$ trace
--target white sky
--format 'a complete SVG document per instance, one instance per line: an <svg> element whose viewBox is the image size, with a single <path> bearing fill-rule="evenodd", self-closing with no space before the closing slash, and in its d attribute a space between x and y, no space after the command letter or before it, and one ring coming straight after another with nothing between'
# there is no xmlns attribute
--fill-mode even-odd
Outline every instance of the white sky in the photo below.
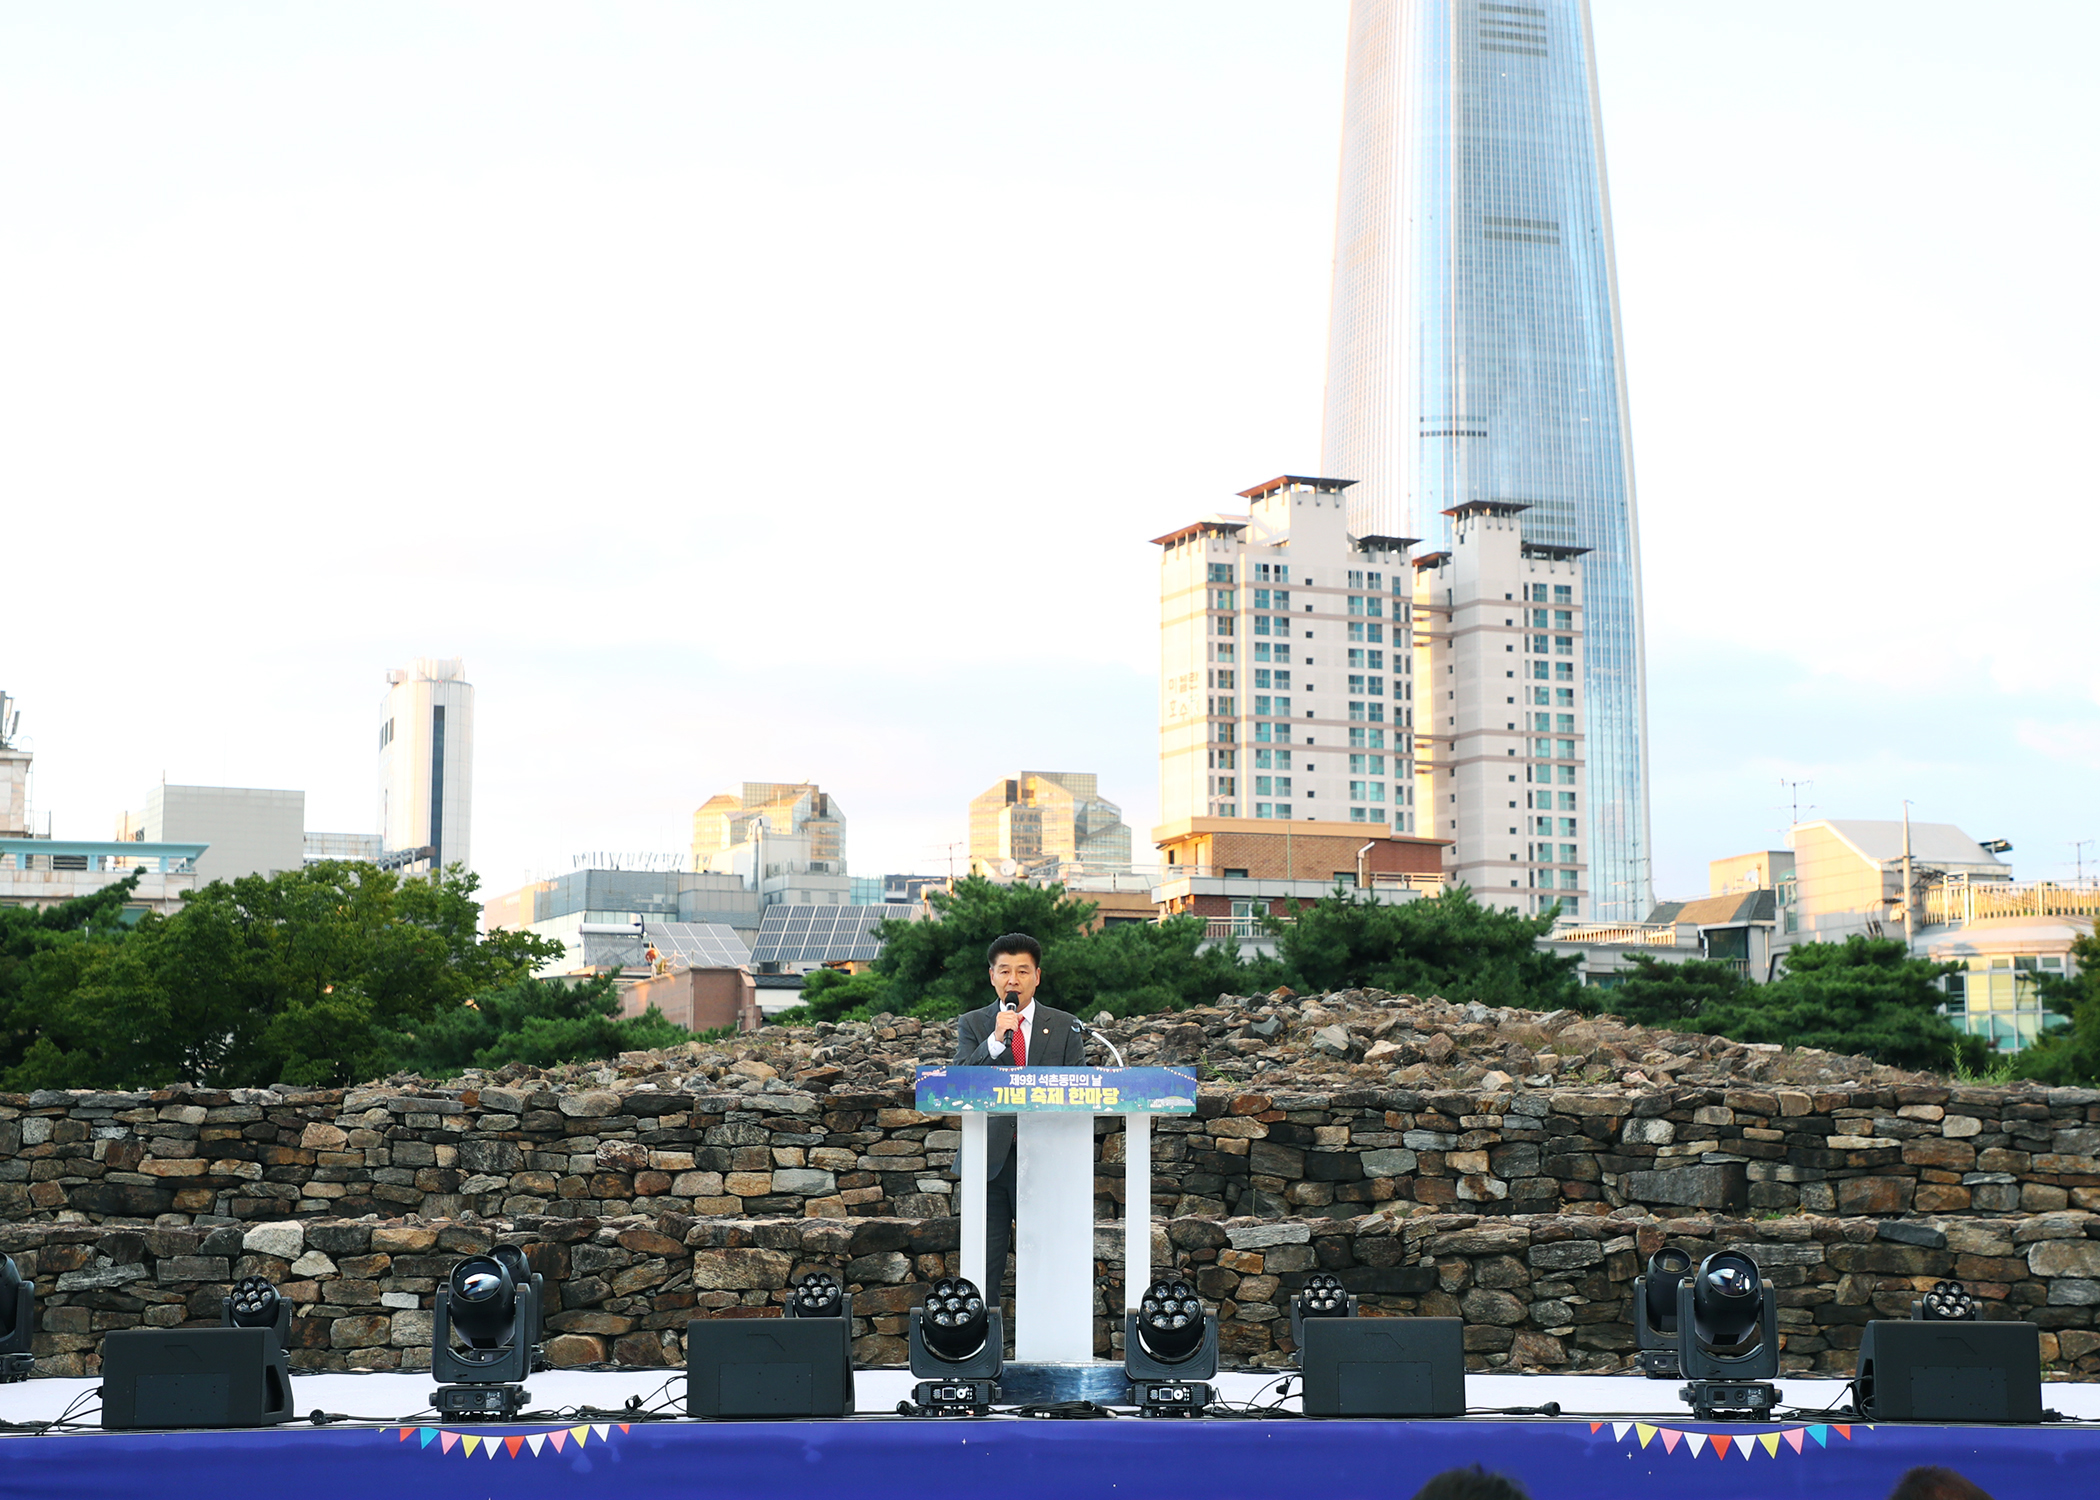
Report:
<svg viewBox="0 0 2100 1500"><path fill-rule="evenodd" d="M1020 768L1096 770L1144 844L1156 814L1156 551L1145 543L1265 477L1316 470L1345 23L1343 0L1171 3L432 4L327 7L144 3L0 8L0 686L20 698L41 808L61 837L104 837L154 780L305 788L313 829L372 829L382 671L415 655L463 655L478 693L474 858L491 892L592 850L682 850L696 805L742 779L818 779L847 811L854 871L943 870L973 793ZM1778 841L1788 776L1820 816L1918 817L2013 840L2022 877L2070 874L2073 840L2099 835L2100 667L2093 646L2094 85L2100 6L2036 2L2004 25L1970 2L1595 0L1643 514L1658 894L1702 893L1707 859Z"/></svg>

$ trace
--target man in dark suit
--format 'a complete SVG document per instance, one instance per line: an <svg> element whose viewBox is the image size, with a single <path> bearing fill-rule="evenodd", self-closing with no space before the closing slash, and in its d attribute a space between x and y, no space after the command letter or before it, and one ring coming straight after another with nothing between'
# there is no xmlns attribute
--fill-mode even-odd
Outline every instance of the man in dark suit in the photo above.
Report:
<svg viewBox="0 0 2100 1500"><path fill-rule="evenodd" d="M1014 933L998 937L988 949L989 978L998 1000L959 1018L953 1063L970 1066L1086 1067L1085 1033L1078 1017L1035 1002L1042 976L1040 944L1030 935ZM1012 1114L991 1114L987 1121L986 1238L986 1301L997 1305L1013 1235L1017 1184L1016 1121Z"/></svg>

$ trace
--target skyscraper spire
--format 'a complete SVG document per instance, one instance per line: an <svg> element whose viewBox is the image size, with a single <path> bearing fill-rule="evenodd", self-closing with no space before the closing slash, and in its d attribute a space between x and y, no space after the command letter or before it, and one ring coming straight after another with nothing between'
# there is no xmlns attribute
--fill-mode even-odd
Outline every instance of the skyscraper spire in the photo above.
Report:
<svg viewBox="0 0 2100 1500"><path fill-rule="evenodd" d="M1582 691L1588 750L1585 795L1593 913L1607 919L1642 919L1651 905L1641 584L1624 365L1591 26L1586 0L1353 0L1335 245L1322 473L1357 482L1348 492L1352 533L1414 536L1448 547L1452 508L1481 501L1522 505L1526 542L1586 549L1587 637Z"/></svg>

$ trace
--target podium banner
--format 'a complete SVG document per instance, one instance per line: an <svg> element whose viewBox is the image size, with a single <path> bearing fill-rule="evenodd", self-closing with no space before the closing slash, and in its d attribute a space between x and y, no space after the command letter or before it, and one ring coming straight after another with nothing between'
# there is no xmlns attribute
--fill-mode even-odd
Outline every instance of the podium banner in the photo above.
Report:
<svg viewBox="0 0 2100 1500"><path fill-rule="evenodd" d="M1114 1114L1193 1114L1197 1084L1194 1069L1153 1067L1119 1068L1060 1067L930 1066L919 1069L916 1084L916 1107L924 1113L1024 1113L1063 1111Z"/></svg>

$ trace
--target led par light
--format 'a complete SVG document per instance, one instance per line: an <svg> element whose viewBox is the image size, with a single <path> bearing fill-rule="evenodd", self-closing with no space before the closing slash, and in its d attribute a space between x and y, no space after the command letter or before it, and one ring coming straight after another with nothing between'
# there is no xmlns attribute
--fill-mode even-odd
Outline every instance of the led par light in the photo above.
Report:
<svg viewBox="0 0 2100 1500"><path fill-rule="evenodd" d="M1217 1319L1207 1314L1194 1286L1184 1278L1172 1276L1155 1281L1144 1293L1138 1309L1125 1313L1125 1372L1131 1383L1132 1400L1142 1416L1195 1416L1210 1404L1212 1393L1208 1381L1215 1375L1218 1362Z"/></svg>
<svg viewBox="0 0 2100 1500"><path fill-rule="evenodd" d="M12 1383L26 1379L31 1372L34 1358L32 1350L35 1327L35 1300L33 1284L23 1278L12 1257L0 1254L0 1383Z"/></svg>
<svg viewBox="0 0 2100 1500"><path fill-rule="evenodd" d="M922 1415L984 1415L999 1396L996 1382L1003 1369L1003 1316L966 1277L943 1278L933 1284L922 1306L911 1310L908 1341L910 1370L917 1379L912 1404Z"/></svg>
<svg viewBox="0 0 2100 1500"><path fill-rule="evenodd" d="M851 1319L851 1299L835 1277L824 1271L810 1271L792 1287L785 1309L785 1316L796 1319L833 1318Z"/></svg>
<svg viewBox="0 0 2100 1500"><path fill-rule="evenodd" d="M1779 1372L1775 1298L1754 1260L1738 1251L1723 1251L1707 1256L1695 1273L1679 1281L1677 1304L1679 1368L1689 1383L1679 1392L1700 1420L1764 1420L1777 1405L1778 1391L1769 1380Z"/></svg>
<svg viewBox="0 0 2100 1500"><path fill-rule="evenodd" d="M1913 1302L1911 1316L1914 1321L1977 1321L1980 1314L1979 1304L1959 1281L1943 1280L1938 1282L1920 1299Z"/></svg>
<svg viewBox="0 0 2100 1500"><path fill-rule="evenodd" d="M279 1349L288 1343L290 1307L279 1295L276 1288L265 1276L242 1277L234 1283L228 1296L222 1300L221 1326L263 1329L274 1333Z"/></svg>
<svg viewBox="0 0 2100 1500"><path fill-rule="evenodd" d="M1304 1344L1304 1322L1313 1318L1345 1318L1358 1316L1358 1299L1344 1290L1340 1278L1330 1273L1315 1273L1307 1278L1303 1287L1290 1301L1290 1326L1294 1361L1301 1361Z"/></svg>
<svg viewBox="0 0 2100 1500"><path fill-rule="evenodd" d="M520 1285L506 1261L493 1255L477 1255L458 1262L437 1292L433 1323L433 1375L442 1383L432 1396L432 1406L445 1418L506 1420L522 1408L529 1394L522 1385L530 1370L538 1319L537 1297L530 1282Z"/></svg>
<svg viewBox="0 0 2100 1500"><path fill-rule="evenodd" d="M1638 1343L1637 1367L1649 1378L1677 1378L1680 1374L1678 1356L1678 1285L1692 1269L1691 1257L1684 1250L1667 1246L1652 1255L1645 1273L1634 1280L1632 1315Z"/></svg>

